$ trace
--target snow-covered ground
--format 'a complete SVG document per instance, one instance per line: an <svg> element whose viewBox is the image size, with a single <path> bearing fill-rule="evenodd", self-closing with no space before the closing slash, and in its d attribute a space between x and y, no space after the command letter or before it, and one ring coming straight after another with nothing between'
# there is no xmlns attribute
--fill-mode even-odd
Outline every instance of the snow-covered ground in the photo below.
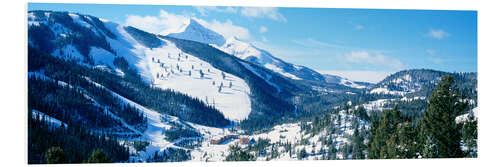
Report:
<svg viewBox="0 0 500 167"><path fill-rule="evenodd" d="M391 109L389 108L384 108L384 105L391 101L393 101L396 99L377 99L379 100L371 101L370 102L360 105L362 106L368 111L375 111L387 109Z"/></svg>
<svg viewBox="0 0 500 167"><path fill-rule="evenodd" d="M349 137L354 134L354 128L352 123L353 119L359 119L351 114L348 114L345 110L342 110L338 113L340 116L338 120L336 114L331 117L339 133L331 134L330 129L324 129L320 132L314 135L301 131L300 124L298 123L288 123L274 126L272 129L266 132L250 135L240 135L239 138L247 138L250 140L258 141L260 139L269 139L269 144L275 144L279 156L272 160L298 160L297 152L303 148L307 151L308 155L304 160L313 160L321 158L322 154L319 153L321 149L328 150L326 146L321 143L321 138L331 135L332 138L326 140L332 140L337 150L341 149L343 145L350 143ZM232 145L238 145L245 148L249 145L239 143L239 139L230 140L221 144L210 144L209 139L217 139L229 134L239 134L239 132L233 133L229 132L229 131L216 128L200 128L203 126L193 126L205 134L209 133L210 135L205 135L205 138L202 143L202 146L191 150L192 161L223 161L230 152L228 148ZM285 146L278 146L277 143L291 143L292 149L296 151L296 153L291 155L287 152L285 152ZM270 145L266 147L267 156L257 156L257 161L264 161L269 158L272 146ZM369 129L370 124L362 120L358 120L360 123L358 129ZM337 158L344 158L340 151L337 154ZM301 140L307 140L309 144L301 144ZM305 122L303 123L311 125L311 122Z"/></svg>
<svg viewBox="0 0 500 167"><path fill-rule="evenodd" d="M468 118L469 113L468 113L461 115L455 118L455 122L458 123L465 122ZM477 107L473 109L472 108L474 119L477 119L478 115L478 111Z"/></svg>
<svg viewBox="0 0 500 167"><path fill-rule="evenodd" d="M406 94L406 92L398 91L392 91L387 88L383 87L385 88L375 88L370 91L371 94L387 94L398 95L402 95Z"/></svg>
<svg viewBox="0 0 500 167"><path fill-rule="evenodd" d="M175 46L175 44L165 40L166 44L159 48L148 49L144 51L145 57L139 62L139 67L149 74L149 78L151 78L153 86L165 89L172 89L189 95L199 99L221 111L226 118L233 121L241 121L247 118L251 111L250 96L250 89L244 80L233 75L222 71L214 67L210 64L196 57L183 52Z"/></svg>

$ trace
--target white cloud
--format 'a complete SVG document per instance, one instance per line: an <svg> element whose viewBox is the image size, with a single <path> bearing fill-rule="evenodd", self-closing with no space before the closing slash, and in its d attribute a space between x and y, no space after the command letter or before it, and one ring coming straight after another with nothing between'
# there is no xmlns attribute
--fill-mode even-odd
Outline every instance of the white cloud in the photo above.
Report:
<svg viewBox="0 0 500 167"><path fill-rule="evenodd" d="M364 26L360 24L356 24L351 21L348 22L348 23L353 26L355 30L361 30L365 28Z"/></svg>
<svg viewBox="0 0 500 167"><path fill-rule="evenodd" d="M445 30L437 29L431 29L427 34L427 36L433 38L438 39L440 40L445 38L451 35L449 33L444 31Z"/></svg>
<svg viewBox="0 0 500 167"><path fill-rule="evenodd" d="M172 14L167 12L161 9L158 16L147 16L141 17L143 16L131 15L126 18L125 25L132 26L148 32L159 34L166 35L170 33L176 33L182 31L187 24L189 19L189 17L182 15Z"/></svg>
<svg viewBox="0 0 500 167"><path fill-rule="evenodd" d="M246 28L238 26L232 24L232 21L228 20L225 21L227 22L221 22L215 19L210 22L205 21L200 19L197 19L202 25L220 34L226 38L236 37L240 39L247 40L251 39L251 37L250 32Z"/></svg>
<svg viewBox="0 0 500 167"><path fill-rule="evenodd" d="M264 33L268 31L267 27L263 26L262 25L259 29L260 34L261 33Z"/></svg>
<svg viewBox="0 0 500 167"><path fill-rule="evenodd" d="M266 37L262 37L262 42L268 42L268 39Z"/></svg>
<svg viewBox="0 0 500 167"><path fill-rule="evenodd" d="M388 76L395 72L387 71L363 71L335 70L327 70L321 71L321 70L317 72L319 72L323 74L328 74L340 76L347 78L354 81L360 81L364 82L377 83L381 81Z"/></svg>
<svg viewBox="0 0 500 167"><path fill-rule="evenodd" d="M195 8L202 16L206 16L210 11L226 13L236 13L238 12L237 8L233 7L225 7L207 6L195 6Z"/></svg>
<svg viewBox="0 0 500 167"><path fill-rule="evenodd" d="M365 51L354 51L345 55L345 58L348 62L360 64L367 64L384 67L382 66L387 66L391 67L395 69L401 69L405 68L405 65L400 61L396 59L385 56L379 53L372 53Z"/></svg>
<svg viewBox="0 0 500 167"><path fill-rule="evenodd" d="M169 13L161 9L158 16L143 16L131 15L127 17L125 25L129 25L143 30L149 32L157 34L167 35L171 33L175 33L182 32L188 24L191 17L186 15L180 15ZM226 38L229 38L234 36L245 40L252 39L248 29L232 24L231 20L227 20L223 22L216 20L215 19L209 22L201 19L194 18L201 24L206 27L220 34Z"/></svg>
<svg viewBox="0 0 500 167"><path fill-rule="evenodd" d="M243 16L261 18L268 18L274 20L283 22L287 22L287 20L278 10L278 8L268 7L242 7L240 12Z"/></svg>
<svg viewBox="0 0 500 167"><path fill-rule="evenodd" d="M361 30L364 29L364 26L360 25L355 25L355 29L357 30Z"/></svg>
<svg viewBox="0 0 500 167"><path fill-rule="evenodd" d="M325 47L329 48L336 47L338 48L343 46L335 44L319 41L312 38L308 38L306 39L296 40L292 40L292 42L302 46L309 47Z"/></svg>

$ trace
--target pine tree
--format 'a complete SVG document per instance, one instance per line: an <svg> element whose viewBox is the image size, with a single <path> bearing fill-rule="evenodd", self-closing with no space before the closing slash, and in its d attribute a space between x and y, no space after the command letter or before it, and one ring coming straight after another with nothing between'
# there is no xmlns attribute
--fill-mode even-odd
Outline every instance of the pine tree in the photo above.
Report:
<svg viewBox="0 0 500 167"><path fill-rule="evenodd" d="M423 156L427 158L445 158L462 157L463 153L460 148L460 136L459 129L456 124L455 121L456 116L466 108L467 104L462 102L461 101L458 90L453 86L454 78L450 76L443 76L437 87L433 92L429 100L429 104L426 111L424 113L422 130L422 134L425 142L424 147Z"/></svg>
<svg viewBox="0 0 500 167"><path fill-rule="evenodd" d="M463 142L467 149L466 151L466 155L469 157L477 157L477 120L475 120L472 110L468 115L468 117L464 124L463 123L462 132L462 138Z"/></svg>
<svg viewBox="0 0 500 167"><path fill-rule="evenodd" d="M387 143L395 131L397 126L402 120L400 112L396 104L392 110L384 111L383 116L378 120L372 121L371 129L371 133L368 154L368 158L372 159L393 158L389 154L390 150L393 149L392 146L388 146Z"/></svg>
<svg viewBox="0 0 500 167"><path fill-rule="evenodd" d="M56 164L67 163L65 152L59 147L52 147L47 150L45 157L48 164Z"/></svg>
<svg viewBox="0 0 500 167"><path fill-rule="evenodd" d="M87 161L89 163L108 163L112 162L106 155L102 149L96 149L98 150L94 150L91 155Z"/></svg>
<svg viewBox="0 0 500 167"><path fill-rule="evenodd" d="M230 152L228 156L226 157L226 161L251 161L255 160L255 156L251 154L247 151L243 150L240 146L236 145L231 145L229 148Z"/></svg>

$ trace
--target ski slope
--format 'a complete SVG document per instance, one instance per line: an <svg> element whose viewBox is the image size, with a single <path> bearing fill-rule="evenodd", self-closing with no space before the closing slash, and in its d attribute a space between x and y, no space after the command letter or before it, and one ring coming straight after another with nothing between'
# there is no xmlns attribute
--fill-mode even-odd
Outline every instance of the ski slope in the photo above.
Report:
<svg viewBox="0 0 500 167"><path fill-rule="evenodd" d="M238 122L247 118L251 110L250 95L250 89L244 80L215 68L210 64L194 56L185 53L176 47L174 43L164 40L166 44L159 48L147 49L144 50L144 57L138 66L151 80L152 86L167 89L171 89L199 99L221 111L227 119Z"/></svg>

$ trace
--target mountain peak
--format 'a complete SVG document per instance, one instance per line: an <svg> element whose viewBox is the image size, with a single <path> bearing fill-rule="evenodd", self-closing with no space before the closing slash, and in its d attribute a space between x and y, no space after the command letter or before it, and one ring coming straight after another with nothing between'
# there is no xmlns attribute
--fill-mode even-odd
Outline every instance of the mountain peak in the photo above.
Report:
<svg viewBox="0 0 500 167"><path fill-rule="evenodd" d="M203 43L210 44L214 44L218 46L223 46L226 41L224 37L216 32L207 28L200 23L194 18L189 19L189 23L183 32L169 34L168 36L176 38L190 40Z"/></svg>

